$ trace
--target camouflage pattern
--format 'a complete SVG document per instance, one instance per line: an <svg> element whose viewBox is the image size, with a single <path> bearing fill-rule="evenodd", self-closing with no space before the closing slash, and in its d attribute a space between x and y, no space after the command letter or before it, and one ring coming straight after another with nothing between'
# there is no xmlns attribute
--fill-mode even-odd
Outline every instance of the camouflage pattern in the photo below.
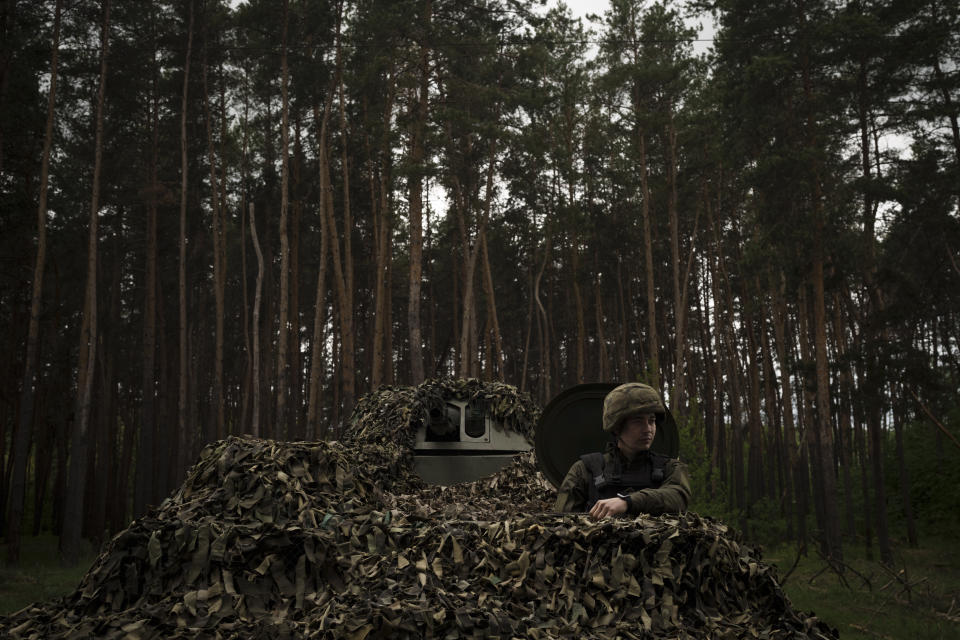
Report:
<svg viewBox="0 0 960 640"><path fill-rule="evenodd" d="M691 493L690 479L685 464L676 459L669 459L664 469L664 479L660 487L643 489L630 493L629 509L626 515L633 516L640 514L660 515L666 513L681 513L686 509ZM593 479L582 460L577 460L570 468L558 492L554 507L555 512L586 512L589 491L589 486ZM617 464L625 471L642 464L651 464L649 452L642 452L630 462L612 442L604 454L604 466L608 469Z"/></svg>
<svg viewBox="0 0 960 640"><path fill-rule="evenodd" d="M623 420L637 414L654 412L657 416L658 426L666 416L666 410L659 393L648 385L640 383L626 383L615 388L605 397L603 411L603 430L609 432L614 432Z"/></svg>

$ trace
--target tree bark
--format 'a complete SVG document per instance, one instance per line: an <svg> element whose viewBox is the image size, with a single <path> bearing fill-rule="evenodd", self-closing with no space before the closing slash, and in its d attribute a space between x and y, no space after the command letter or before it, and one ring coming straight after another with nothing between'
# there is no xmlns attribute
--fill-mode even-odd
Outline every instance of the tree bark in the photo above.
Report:
<svg viewBox="0 0 960 640"><path fill-rule="evenodd" d="M747 334L749 399L748 410L749 438L748 485L748 498L750 508L764 496L765 479L764 470L763 432L760 413L760 399L761 395L759 373L760 365L758 361L755 323L752 312L745 311L742 318L745 330Z"/></svg>
<svg viewBox="0 0 960 640"><path fill-rule="evenodd" d="M493 353L488 356L493 363L494 379L503 381L505 377L503 343L498 316L494 285L488 250L486 229L484 228L480 238L483 273L484 290L487 303L489 334L492 338L493 348Z"/></svg>
<svg viewBox="0 0 960 640"><path fill-rule="evenodd" d="M292 164L293 184L291 193L293 214L290 231L290 259L289 332L288 340L290 345L288 371L289 378L288 425L288 440L302 440L305 434L302 391L303 383L302 343L300 309L300 237L303 207L301 185L301 168L303 153L301 138L301 121L298 113L294 126L294 150L292 156Z"/></svg>
<svg viewBox="0 0 960 640"><path fill-rule="evenodd" d="M575 344L576 364L576 384L585 383L585 372L586 356L585 352L586 332L583 302L579 284L579 260L580 256L578 235L574 230L571 245L571 284L574 300L574 311L576 319L576 340ZM605 379L601 374L600 379Z"/></svg>
<svg viewBox="0 0 960 640"><path fill-rule="evenodd" d="M141 418L138 439L138 451L156 451L156 392L157 312L158 260L157 218L160 189L159 176L159 94L158 81L159 69L157 36L153 26L153 63L151 83L151 137L150 188L147 206L147 214L143 325L143 362L141 382ZM155 474L151 457L139 460L135 472L136 476L134 489L133 516L138 517L144 513L154 492Z"/></svg>
<svg viewBox="0 0 960 640"><path fill-rule="evenodd" d="M315 98L313 105L314 122L320 122L317 144L317 152L320 187L319 207L320 211L320 251L315 299L313 339L311 346L311 365L307 422L307 437L311 439L318 437L322 439L327 435L326 422L321 430L317 428L322 411L321 391L324 368L326 311L326 273L328 257L327 253L329 244L337 240L330 238L327 223L330 214L328 210L333 208L333 196L330 181L329 159L327 145L328 128L334 88L331 84L327 91L322 116Z"/></svg>
<svg viewBox="0 0 960 640"><path fill-rule="evenodd" d="M7 563L12 566L19 565L21 531L26 489L27 464L33 428L34 406L38 383L37 369L40 316L47 245L46 228L49 167L53 135L58 75L60 32L63 0L57 0L55 8L46 122L42 154L37 215L37 249L33 278L26 354L20 400L18 426L12 449L12 474L10 486L9 518L7 532Z"/></svg>
<svg viewBox="0 0 960 640"><path fill-rule="evenodd" d="M71 440L71 451L64 514L64 526L60 541L61 561L68 566L75 566L79 560L87 477L86 470L88 451L88 431L91 407L98 336L97 331L97 280L99 204L102 161L105 98L109 41L110 0L104 0L101 31L100 73L96 110L94 161L88 242L87 280L80 345L80 357L74 421Z"/></svg>
<svg viewBox="0 0 960 640"><path fill-rule="evenodd" d="M836 501L836 481L834 473L833 454L834 445L830 410L829 365L826 335L826 312L824 283L823 228L823 219L818 215L819 221L815 223L817 234L814 244L813 267L814 311L814 338L816 367L818 448L819 468L822 478L819 484L821 491L819 498L823 503L823 521L821 525L824 532L824 553L836 561L843 561L839 516Z"/></svg>
<svg viewBox="0 0 960 640"><path fill-rule="evenodd" d="M225 296L224 275L224 222L220 205L217 170L217 160L213 138L213 124L210 106L206 36L204 36L202 70L202 77L204 93L204 108L210 181L211 231L214 262L213 266L214 274L213 280L215 299L215 344L213 397L214 405L215 435L216 439L222 439L225 434L225 405L223 383L224 369L223 365L224 355L224 300Z"/></svg>
<svg viewBox="0 0 960 640"><path fill-rule="evenodd" d="M798 485L800 481L798 472L799 458L798 444L795 432L794 414L790 379L792 367L788 358L790 351L787 346L787 336L791 335L787 325L788 317L784 296L785 280L782 273L780 287L772 286L772 295L774 302L773 324L775 348L781 373L780 384L780 400L783 424L783 438L785 445L786 468L784 488L786 493L784 501L788 507L788 519L792 515L798 515L797 520L798 541L801 545L805 543L805 513L798 514L793 504L794 496L800 494ZM788 527L792 532L792 524Z"/></svg>
<svg viewBox="0 0 960 640"><path fill-rule="evenodd" d="M288 435L287 412L287 393L289 381L287 354L289 327L289 285L290 253L288 232L289 184L289 103L288 88L289 78L287 57L289 10L289 0L283 0L281 59L281 141L281 196L279 229L280 241L280 268L279 319L277 347L276 390L276 414L274 432L279 439L286 439Z"/></svg>
<svg viewBox="0 0 960 640"><path fill-rule="evenodd" d="M851 399L852 377L849 365L844 364L839 374L839 383L837 444L840 461L843 484L844 502L844 525L847 533L852 539L856 534L853 499L853 484L851 476L852 457L851 424ZM842 363L847 363L847 330L844 322L839 293L834 298L834 312L833 333L837 360Z"/></svg>
<svg viewBox="0 0 960 640"><path fill-rule="evenodd" d="M340 328L340 362L341 382L340 415L348 416L352 411L355 400L355 370L353 312L353 265L351 236L352 232L352 220L350 208L349 164L347 154L348 142L345 109L345 97L343 75L341 31L343 5L342 0L338 4L338 14L336 56L336 70L339 99L340 129L342 140L343 215L344 217L342 258L337 224L331 207L327 207L327 229L330 235L330 244L334 269L334 283L339 308L338 317Z"/></svg>
<svg viewBox="0 0 960 640"><path fill-rule="evenodd" d="M539 345L541 362L540 391L539 395L541 400L544 404L550 396L552 389L550 376L551 366L548 315L540 296L540 288L546 265L550 256L551 240L548 229L546 244L541 264L534 281L533 296L538 311Z"/></svg>
<svg viewBox="0 0 960 640"><path fill-rule="evenodd" d="M604 315L602 303L602 289L600 280L598 256L594 255L594 270L596 273L597 282L594 290L594 303L596 330L596 337L598 345L598 379L602 381L608 380L610 375L608 365L609 358L607 349L606 338L604 330Z"/></svg>
<svg viewBox="0 0 960 640"><path fill-rule="evenodd" d="M250 321L250 309L247 276L247 241L246 232L247 226L248 194L245 187L250 183L249 168L249 134L248 130L249 116L249 72L244 68L244 85L243 114L241 118L242 141L241 162L241 176L244 187L241 202L241 222L240 226L241 238L241 278L244 351L245 355L245 370L241 394L242 398L238 429L239 433L248 433L248 416L252 406L253 384L252 347ZM252 203L248 206L252 211Z"/></svg>
<svg viewBox="0 0 960 640"><path fill-rule="evenodd" d="M252 347L252 403L251 434L255 437L259 437L261 433L260 424L260 374L261 370L260 363L260 310L262 297L264 266L264 260L257 233L254 202L249 204L249 219L251 236L257 258L258 268L255 290L252 323L253 334Z"/></svg>
<svg viewBox="0 0 960 640"><path fill-rule="evenodd" d="M194 2L191 0L189 7L189 19L181 106L181 175L179 250L178 276L179 312L178 326L179 336L178 346L179 358L177 418L177 461L175 472L178 477L186 471L190 441L187 420L188 357L187 292L186 254L188 166L187 116L190 61L192 50L194 19Z"/></svg>
<svg viewBox="0 0 960 640"><path fill-rule="evenodd" d="M675 364L673 385L674 391L671 398L672 405L678 410L682 410L685 399L684 362L686 314L685 302L686 280L681 291L680 268L679 224L677 207L676 152L677 146L673 104L669 102L667 107L669 112L667 129L668 151L668 163L667 174L669 187L668 204L668 214L670 230L672 279L675 332L674 358Z"/></svg>
<svg viewBox="0 0 960 640"><path fill-rule="evenodd" d="M372 197L380 196L373 209L375 253L373 340L371 371L371 385L374 390L383 383L385 369L392 363L392 354L385 352L386 332L391 330L387 323L389 292L389 284L387 277L389 267L390 211L391 169L390 127L397 82L395 67L388 72L386 102L382 116L383 135L379 149L379 180L371 187Z"/></svg>
<svg viewBox="0 0 960 640"><path fill-rule="evenodd" d="M423 176L426 153L424 139L428 115L429 67L428 48L426 44L432 18L432 0L425 0L422 19L424 41L420 44L419 86L415 114L412 123L409 188L410 263L409 267L407 320L409 333L409 345L411 369L411 384L418 385L425 380L421 315L421 294L423 259Z"/></svg>
<svg viewBox="0 0 960 640"><path fill-rule="evenodd" d="M918 548L918 537L910 490L911 484L909 468L906 463L903 438L904 411L902 407L894 409L893 416L897 462L899 474L901 497L903 504L904 516L906 523L909 547ZM901 385L895 385L901 388L891 390L891 396L904 398L908 395Z"/></svg>
<svg viewBox="0 0 960 640"><path fill-rule="evenodd" d="M659 381L660 372L659 357L659 343L656 322L655 283L653 261L653 242L652 237L650 203L651 197L648 179L648 172L645 137L643 131L638 131L638 137L640 156L643 231L644 239L646 292L648 331L647 342L648 346L649 360L647 368Z"/></svg>

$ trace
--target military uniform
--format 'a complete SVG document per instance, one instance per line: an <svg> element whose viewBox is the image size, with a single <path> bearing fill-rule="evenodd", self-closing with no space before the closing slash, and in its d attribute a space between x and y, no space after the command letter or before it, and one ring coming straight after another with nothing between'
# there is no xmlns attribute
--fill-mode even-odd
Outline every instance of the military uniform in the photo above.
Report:
<svg viewBox="0 0 960 640"><path fill-rule="evenodd" d="M627 497L627 515L648 514L678 513L685 510L691 494L690 480L684 463L650 451L641 452L630 462L612 442L603 454L603 481L606 486L598 487L599 499L614 497L617 493ZM592 506L590 486L596 484L597 476L590 472L585 461L581 458L571 466L559 490L553 510L564 512L587 512ZM618 484L617 477L628 480L632 486ZM655 471L658 467L662 469L662 479L657 481Z"/></svg>
<svg viewBox="0 0 960 640"><path fill-rule="evenodd" d="M657 391L648 385L640 383L626 383L615 388L604 398L603 417L603 429L617 439L608 445L605 452L584 455L570 467L559 490L554 509L563 512L589 512L598 501L617 497L626 501L626 515L644 514L681 513L686 508L691 494L690 481L685 465L679 461L649 450L649 440L631 459L624 455L617 443L622 443L621 430L626 419L636 416L655 416L657 426L675 423ZM655 429L650 428L647 433L655 433ZM626 445L630 451L636 445Z"/></svg>

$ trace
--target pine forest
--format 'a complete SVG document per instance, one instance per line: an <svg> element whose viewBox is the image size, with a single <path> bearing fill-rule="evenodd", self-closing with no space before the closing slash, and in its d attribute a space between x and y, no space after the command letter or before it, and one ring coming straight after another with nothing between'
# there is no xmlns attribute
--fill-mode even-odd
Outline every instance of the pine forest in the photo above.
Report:
<svg viewBox="0 0 960 640"><path fill-rule="evenodd" d="M336 440L361 397L385 385L416 385L433 378L472 378L511 384L541 405L576 383L641 380L662 390L678 422L695 487L692 508L721 517L750 534L806 543L839 560L846 541L858 540L888 562L893 538L958 526L960 496L960 7L948 0L615 0L585 20L560 3L532 0L2 0L0 20L0 517L9 562L16 563L23 537L52 531L67 562L76 561L82 540L99 546L178 487L204 445L234 434L287 441Z"/></svg>

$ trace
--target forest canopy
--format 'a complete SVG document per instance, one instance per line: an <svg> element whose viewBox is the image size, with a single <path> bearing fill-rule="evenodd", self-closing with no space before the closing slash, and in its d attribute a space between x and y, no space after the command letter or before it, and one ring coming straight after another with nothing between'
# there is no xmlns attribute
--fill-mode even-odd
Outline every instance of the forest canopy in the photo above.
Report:
<svg viewBox="0 0 960 640"><path fill-rule="evenodd" d="M876 537L881 557L889 561L891 516L916 538L914 510L940 527L956 518L960 411L960 9L946 0L817 0L771 3L701 0L680 3L618 0L589 22L535 0L195 0L124 3L107 0L4 0L0 22L0 339L5 357L0 364L0 515L13 562L24 530L60 533L65 557L75 559L80 538L102 540L169 494L207 443L235 434L290 440L336 439L359 397L382 386L450 377L505 381L544 403L564 388L581 382L644 380L663 390L681 425L700 501L744 526L772 511L793 539L815 535L826 553L840 558L843 536ZM698 54L694 24L708 20L717 26L710 48Z"/></svg>

